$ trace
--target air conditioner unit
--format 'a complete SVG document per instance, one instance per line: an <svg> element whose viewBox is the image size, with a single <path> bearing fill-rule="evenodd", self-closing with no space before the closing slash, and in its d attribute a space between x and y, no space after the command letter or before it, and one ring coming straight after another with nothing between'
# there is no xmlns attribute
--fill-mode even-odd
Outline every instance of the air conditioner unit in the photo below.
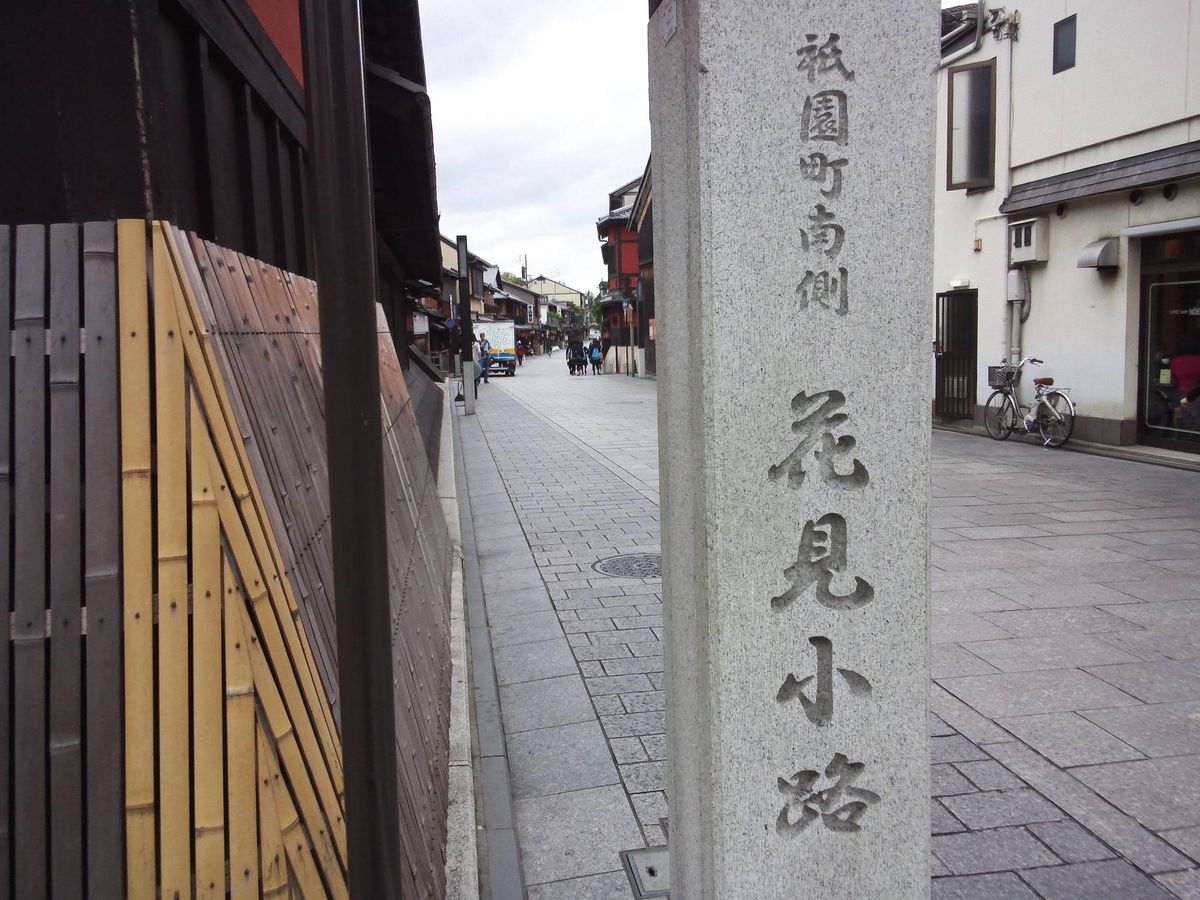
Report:
<svg viewBox="0 0 1200 900"><path fill-rule="evenodd" d="M1048 241L1049 219L1044 217L1032 219L1013 222L1008 224L1009 242L1009 266L1016 266L1048 261Z"/></svg>

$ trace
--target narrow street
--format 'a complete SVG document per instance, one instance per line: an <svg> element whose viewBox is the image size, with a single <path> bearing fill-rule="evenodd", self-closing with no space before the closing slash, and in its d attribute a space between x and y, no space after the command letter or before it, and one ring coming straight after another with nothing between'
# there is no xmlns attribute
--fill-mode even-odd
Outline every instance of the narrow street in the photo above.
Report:
<svg viewBox="0 0 1200 900"><path fill-rule="evenodd" d="M932 654L933 871L935 897L1066 898L1200 896L1200 531L1200 475L1149 465L935 431L933 443ZM629 897L620 851L664 844L665 751L661 601L658 578L602 575L594 565L613 556L660 552L655 381L615 375L568 377L562 355L528 360L515 377L480 386L476 418L456 415L461 461L468 609L492 896L516 885L515 860L530 898Z"/></svg>

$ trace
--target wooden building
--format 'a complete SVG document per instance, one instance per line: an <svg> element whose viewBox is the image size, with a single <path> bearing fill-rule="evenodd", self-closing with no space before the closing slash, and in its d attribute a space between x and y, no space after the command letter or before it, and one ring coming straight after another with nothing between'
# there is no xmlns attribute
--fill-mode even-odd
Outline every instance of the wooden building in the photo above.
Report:
<svg viewBox="0 0 1200 900"><path fill-rule="evenodd" d="M355 400L382 410L379 522L386 520L387 571L392 677L376 685L397 712L389 759L372 773L344 754L343 739L356 697L342 697L337 582L349 560L334 560L330 522L354 523L339 511L322 388L338 361L321 357L312 99L333 80L312 77L315 41L334 41L310 19L328 0L130 0L124 3L0 3L0 159L0 351L15 361L0 380L0 524L0 586L0 898L347 896L350 860L369 860L368 846L354 843L356 807L346 813L352 780L375 779L399 831L384 880L405 896L440 896L444 889L449 684L449 540L435 490L443 392L407 353L411 312L442 283L432 138L417 0L362 0L363 102L372 166L336 174L371 188L365 245L376 256L380 393Z"/></svg>

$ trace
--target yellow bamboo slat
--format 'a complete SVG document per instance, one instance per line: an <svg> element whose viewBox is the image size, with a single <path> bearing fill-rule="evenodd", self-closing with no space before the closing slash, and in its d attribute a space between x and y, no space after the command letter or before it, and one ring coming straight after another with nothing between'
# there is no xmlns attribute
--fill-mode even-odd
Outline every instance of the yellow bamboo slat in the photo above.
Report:
<svg viewBox="0 0 1200 900"><path fill-rule="evenodd" d="M261 720L256 723L258 769L257 784L259 803L259 827L263 898L279 898L287 895L290 890L288 868L284 845L284 838L272 783L279 775L278 765L266 738Z"/></svg>
<svg viewBox="0 0 1200 900"><path fill-rule="evenodd" d="M288 580L280 574L283 570L281 556L262 503L257 498L258 490L233 410L192 285L200 283L198 274L169 227L164 229L179 285L179 319L186 324L182 336L190 368L201 404L212 427L218 458L228 478L249 535L251 545L255 552L278 611L284 637L296 660L304 694L309 702L323 750L329 763L329 775L338 796L343 794L340 744L327 699L316 672L315 660L303 629L297 627L298 608Z"/></svg>
<svg viewBox="0 0 1200 900"><path fill-rule="evenodd" d="M255 554L245 530L245 522L228 490L218 490L218 506L225 535L252 605L256 608L255 616L270 659L283 663L289 658L279 621L274 610L277 599L272 596L272 582L264 576L259 567L260 554ZM335 770L340 784L341 771L329 762L330 758L317 736L306 700L310 696L314 704L324 703L323 689L317 684L285 676L280 684L290 714L294 719L306 757L313 769L326 811L332 820L340 822L342 805L333 778ZM335 839L344 860L345 856L344 828L335 830ZM220 460L215 460L214 479L220 467ZM296 671L289 664L285 670ZM290 619L284 616L285 626ZM321 720L317 717L317 728Z"/></svg>
<svg viewBox="0 0 1200 900"><path fill-rule="evenodd" d="M193 402L189 411L192 537L192 701L193 716L195 885L197 900L213 900L226 897L224 814L224 687L222 673L222 574L220 523L210 471L210 440L206 424Z"/></svg>
<svg viewBox="0 0 1200 900"><path fill-rule="evenodd" d="M244 627L250 635L250 656L260 708L270 730L282 768L296 788L296 800L314 843L313 852L327 882L332 886L334 897L346 896L344 855L340 861L331 841L330 828L344 840L344 824L339 811L336 819L331 822L322 812L323 803L308 776L300 744L297 740L297 730L288 716L284 702L266 660L261 643L255 639L253 632L254 626L248 610L243 609Z"/></svg>
<svg viewBox="0 0 1200 900"><path fill-rule="evenodd" d="M222 584L224 597L226 749L230 897L234 900L253 900L259 896L259 861L257 839L257 818L255 806L256 757L255 750L255 698L248 640L243 625L242 609L245 599L228 560L222 554ZM225 486L214 484L214 489L219 490Z"/></svg>
<svg viewBox="0 0 1200 900"><path fill-rule="evenodd" d="M175 283L160 224L153 224L154 358L156 441L158 572L157 632L158 636L158 738L160 891L163 898L189 897L191 889L191 848L189 711L188 556L186 477L186 396L185 363L174 301Z"/></svg>
<svg viewBox="0 0 1200 900"><path fill-rule="evenodd" d="M260 784L266 784L272 792L277 822L290 866L292 885L297 893L306 898L318 898L327 895L314 863L309 838L298 815L287 785L282 778L278 761L263 730L259 728ZM345 896L337 893L335 888L334 896Z"/></svg>
<svg viewBox="0 0 1200 900"><path fill-rule="evenodd" d="M120 219L117 224L120 350L122 540L126 836L126 887L129 898L157 898L154 724L152 519L151 473L149 320L145 221Z"/></svg>

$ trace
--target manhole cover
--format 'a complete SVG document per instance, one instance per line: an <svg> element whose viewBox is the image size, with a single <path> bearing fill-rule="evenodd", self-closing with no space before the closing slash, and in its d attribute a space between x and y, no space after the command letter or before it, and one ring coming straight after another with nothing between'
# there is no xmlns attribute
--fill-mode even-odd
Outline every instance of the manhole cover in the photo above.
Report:
<svg viewBox="0 0 1200 900"><path fill-rule="evenodd" d="M651 847L620 852L624 869L633 889L635 900L649 900L649 898L666 898L670 896L670 884L668 851L666 847Z"/></svg>
<svg viewBox="0 0 1200 900"><path fill-rule="evenodd" d="M661 578L661 554L655 553L636 553L617 556L602 560L594 564L594 569L603 574L616 577L647 578Z"/></svg>

